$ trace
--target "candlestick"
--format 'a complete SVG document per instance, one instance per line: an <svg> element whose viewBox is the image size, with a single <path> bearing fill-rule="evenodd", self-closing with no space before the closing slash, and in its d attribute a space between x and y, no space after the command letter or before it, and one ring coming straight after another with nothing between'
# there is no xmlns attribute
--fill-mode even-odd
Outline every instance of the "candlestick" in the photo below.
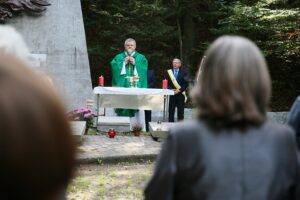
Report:
<svg viewBox="0 0 300 200"><path fill-rule="evenodd" d="M104 77L101 75L99 78L98 82L99 86L104 86Z"/></svg>
<svg viewBox="0 0 300 200"><path fill-rule="evenodd" d="M168 87L168 80L164 79L162 82L162 85L163 89L167 89Z"/></svg>

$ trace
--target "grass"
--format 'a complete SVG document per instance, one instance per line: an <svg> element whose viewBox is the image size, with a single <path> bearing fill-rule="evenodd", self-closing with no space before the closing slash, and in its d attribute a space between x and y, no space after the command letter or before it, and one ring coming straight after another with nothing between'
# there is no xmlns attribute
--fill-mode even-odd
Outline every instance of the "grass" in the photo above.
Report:
<svg viewBox="0 0 300 200"><path fill-rule="evenodd" d="M71 200L99 200L97 199L109 200L111 199L118 200L124 199L129 200L134 200L143 199L143 190L147 183L152 173L153 164L150 162L142 164L130 163L121 163L113 165L102 164L100 165L93 164L93 165L80 165L77 171L77 175L69 186L67 192L68 190L68 199Z"/></svg>

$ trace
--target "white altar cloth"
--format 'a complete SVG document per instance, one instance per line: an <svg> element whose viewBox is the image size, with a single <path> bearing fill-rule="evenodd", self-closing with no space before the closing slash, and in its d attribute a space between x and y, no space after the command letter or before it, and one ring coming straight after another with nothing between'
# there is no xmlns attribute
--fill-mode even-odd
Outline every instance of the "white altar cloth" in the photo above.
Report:
<svg viewBox="0 0 300 200"><path fill-rule="evenodd" d="M174 95L174 91L167 89L159 89L137 88L133 88L111 87L94 87L94 94L97 95L97 106L105 108L124 108L131 109L150 110L163 111L167 105L164 105L166 102L165 96Z"/></svg>

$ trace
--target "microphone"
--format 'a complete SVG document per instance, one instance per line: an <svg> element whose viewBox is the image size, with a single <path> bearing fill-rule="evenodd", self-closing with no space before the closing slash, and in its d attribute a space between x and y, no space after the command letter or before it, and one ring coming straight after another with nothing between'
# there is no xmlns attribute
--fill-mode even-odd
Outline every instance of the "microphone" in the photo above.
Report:
<svg viewBox="0 0 300 200"><path fill-rule="evenodd" d="M130 49L127 50L128 56L131 56L132 52L132 50Z"/></svg>
<svg viewBox="0 0 300 200"><path fill-rule="evenodd" d="M132 51L133 50L129 49L127 51L128 56L131 57ZM131 63L130 60L129 63Z"/></svg>

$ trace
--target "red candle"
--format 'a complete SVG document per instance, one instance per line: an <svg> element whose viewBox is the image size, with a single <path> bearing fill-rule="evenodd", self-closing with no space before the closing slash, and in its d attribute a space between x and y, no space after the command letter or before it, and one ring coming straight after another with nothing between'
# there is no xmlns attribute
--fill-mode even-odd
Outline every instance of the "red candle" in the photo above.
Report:
<svg viewBox="0 0 300 200"><path fill-rule="evenodd" d="M163 89L167 89L168 87L168 80L164 79L162 82L162 85Z"/></svg>
<svg viewBox="0 0 300 200"><path fill-rule="evenodd" d="M98 80L99 87L100 86L104 86L104 77L101 75Z"/></svg>

